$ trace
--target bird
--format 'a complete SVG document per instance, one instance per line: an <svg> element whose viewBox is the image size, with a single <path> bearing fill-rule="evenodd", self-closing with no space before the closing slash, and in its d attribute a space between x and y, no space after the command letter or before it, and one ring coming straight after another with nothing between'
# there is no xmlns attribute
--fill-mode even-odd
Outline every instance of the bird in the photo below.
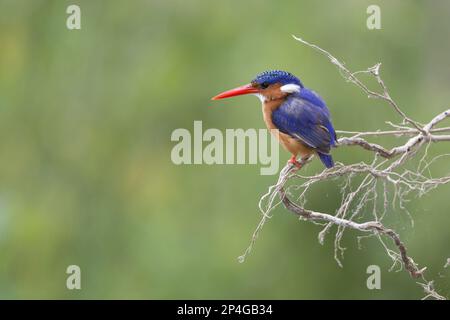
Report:
<svg viewBox="0 0 450 320"><path fill-rule="evenodd" d="M272 132L276 129L278 141L292 156L288 162L300 169L303 163L314 155L318 155L325 168L331 168L335 165L330 152L332 147L336 147L337 141L336 133L331 120L331 114L323 99L314 91L304 86L300 79L287 71L277 70L270 70L258 74L250 83L221 93L213 97L212 100L218 100L242 95L253 94L261 100L263 117L266 127ZM296 160L299 156L301 161Z"/></svg>

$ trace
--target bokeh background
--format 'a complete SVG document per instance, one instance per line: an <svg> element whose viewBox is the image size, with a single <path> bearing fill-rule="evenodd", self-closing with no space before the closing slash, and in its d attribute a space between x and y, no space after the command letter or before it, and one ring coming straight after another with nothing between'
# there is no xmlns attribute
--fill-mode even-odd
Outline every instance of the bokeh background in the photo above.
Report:
<svg viewBox="0 0 450 320"><path fill-rule="evenodd" d="M170 159L172 131L177 128L193 129L193 120L203 120L203 128L264 128L258 100L248 97L211 103L210 97L223 90L248 82L256 73L273 68L285 69L299 76L306 85L319 92L329 104L337 130L387 130L385 120L400 122L396 114L382 102L369 99L357 88L345 82L328 60L290 37L293 33L332 52L355 71L382 62L382 73L392 95L410 116L424 123L450 104L450 1L251 1L151 0L122 1L0 0L0 298L82 298L195 299L232 298L297 299L418 299L424 294L406 272L388 272L391 262L376 239L366 239L358 250L355 232L349 231L345 238L346 250L343 269L333 259L333 235L329 236L323 247L317 241L318 226L300 221L280 207L264 229L252 253L243 265L235 259L243 252L260 217L256 203L276 177L259 175L259 165L174 165ZM449 186L443 186L422 198L413 197L408 207L416 222L413 229L404 213L392 209L390 224L398 229L418 263L428 266L427 275L444 295L450 294L449 269L442 268L449 254ZM308 206L332 213L339 201L339 182L311 194ZM73 263L82 267L82 290L66 290L66 268ZM71 31L66 28L66 7L72 3L81 6L82 29ZM381 6L382 30L366 29L366 9L371 3ZM368 290L366 268L372 264L382 267L382 290ZM345 162L368 160L365 152L344 148L334 151L335 160ZM448 173L448 159L436 163L438 173ZM432 145L433 152L448 153L450 144ZM307 167L308 174L322 170L319 162ZM389 146L404 140L378 139ZM286 161L290 155L280 150L280 161Z"/></svg>

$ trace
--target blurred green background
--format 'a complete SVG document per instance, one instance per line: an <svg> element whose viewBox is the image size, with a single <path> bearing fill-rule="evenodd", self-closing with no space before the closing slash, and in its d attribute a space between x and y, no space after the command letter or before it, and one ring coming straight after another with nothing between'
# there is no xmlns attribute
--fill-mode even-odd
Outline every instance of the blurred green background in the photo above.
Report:
<svg viewBox="0 0 450 320"><path fill-rule="evenodd" d="M285 69L299 76L305 84L321 94L330 107L337 130L387 130L385 120L400 121L394 111L380 101L370 100L357 88L345 82L326 58L290 38L292 33L317 44L341 58L352 70L361 70L382 61L382 74L393 95L406 113L423 123L449 106L450 2L446 1L251 1L150 0L122 1L0 0L0 298L146 298L155 299L184 298L345 299L418 299L424 294L406 272L388 272L391 262L376 239L364 240L362 250L357 249L356 232L346 232L344 268L340 268L333 259L333 234L322 247L317 240L318 226L300 221L280 207L264 229L250 256L243 265L235 259L243 252L260 217L256 203L276 177L259 175L259 165L174 165L170 159L172 131L177 128L192 129L194 120L203 120L203 128L264 128L259 102L251 96L217 103L209 100L212 95L251 80L255 74L268 69ZM449 270L442 268L450 254L448 186L443 186L421 199L413 198L408 207L416 221L412 229L404 213L393 209L389 214L418 264L428 266L427 277L435 280L440 293L450 295ZM340 199L337 182L311 195L308 207L333 212ZM81 267L82 290L66 290L66 268L73 263ZM382 290L366 289L366 267L372 264L381 265ZM366 29L366 9L371 3L381 6L382 30ZM71 4L80 5L82 30L66 29L66 7ZM363 151L345 148L333 151L336 161L349 162L369 159ZM433 152L447 152L449 144L432 145ZM437 171L448 172L448 159L438 162ZM306 169L310 175L322 169L317 161ZM404 140L378 139L389 147ZM284 163L290 155L281 150L279 159Z"/></svg>

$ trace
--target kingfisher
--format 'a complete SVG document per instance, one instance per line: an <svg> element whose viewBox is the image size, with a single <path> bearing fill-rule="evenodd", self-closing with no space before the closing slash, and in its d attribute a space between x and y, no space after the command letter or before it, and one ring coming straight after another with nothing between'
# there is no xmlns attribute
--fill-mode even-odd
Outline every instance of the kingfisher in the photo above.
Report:
<svg viewBox="0 0 450 320"><path fill-rule="evenodd" d="M326 168L334 167L334 162L330 153L331 147L335 147L337 142L336 132L332 124L330 112L322 98L312 90L305 87L299 78L288 72L279 70L261 72L250 83L221 93L211 99L217 100L241 95L252 94L258 97L262 103L262 110L264 122L270 131L278 130L277 138L280 143L292 156L288 162L300 169L304 162L296 160L299 156L302 161L309 159L313 155L317 155Z"/></svg>

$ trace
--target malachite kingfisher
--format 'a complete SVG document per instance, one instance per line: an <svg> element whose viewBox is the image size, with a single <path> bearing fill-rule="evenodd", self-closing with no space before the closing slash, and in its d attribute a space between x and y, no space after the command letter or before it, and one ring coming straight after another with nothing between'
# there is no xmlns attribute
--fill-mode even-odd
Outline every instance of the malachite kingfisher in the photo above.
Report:
<svg viewBox="0 0 450 320"><path fill-rule="evenodd" d="M303 86L302 82L289 72L277 70L261 72L248 84L223 92L211 99L217 100L240 95L251 94L255 95L261 100L263 116L266 125L269 130L278 129L277 138L281 144L292 156L289 162L300 168L302 164L297 161L297 156L306 161L312 154L317 154L324 165L328 168L334 167L334 162L330 152L331 147L336 146L337 140L336 134L331 121L330 113L323 99L315 92Z"/></svg>

